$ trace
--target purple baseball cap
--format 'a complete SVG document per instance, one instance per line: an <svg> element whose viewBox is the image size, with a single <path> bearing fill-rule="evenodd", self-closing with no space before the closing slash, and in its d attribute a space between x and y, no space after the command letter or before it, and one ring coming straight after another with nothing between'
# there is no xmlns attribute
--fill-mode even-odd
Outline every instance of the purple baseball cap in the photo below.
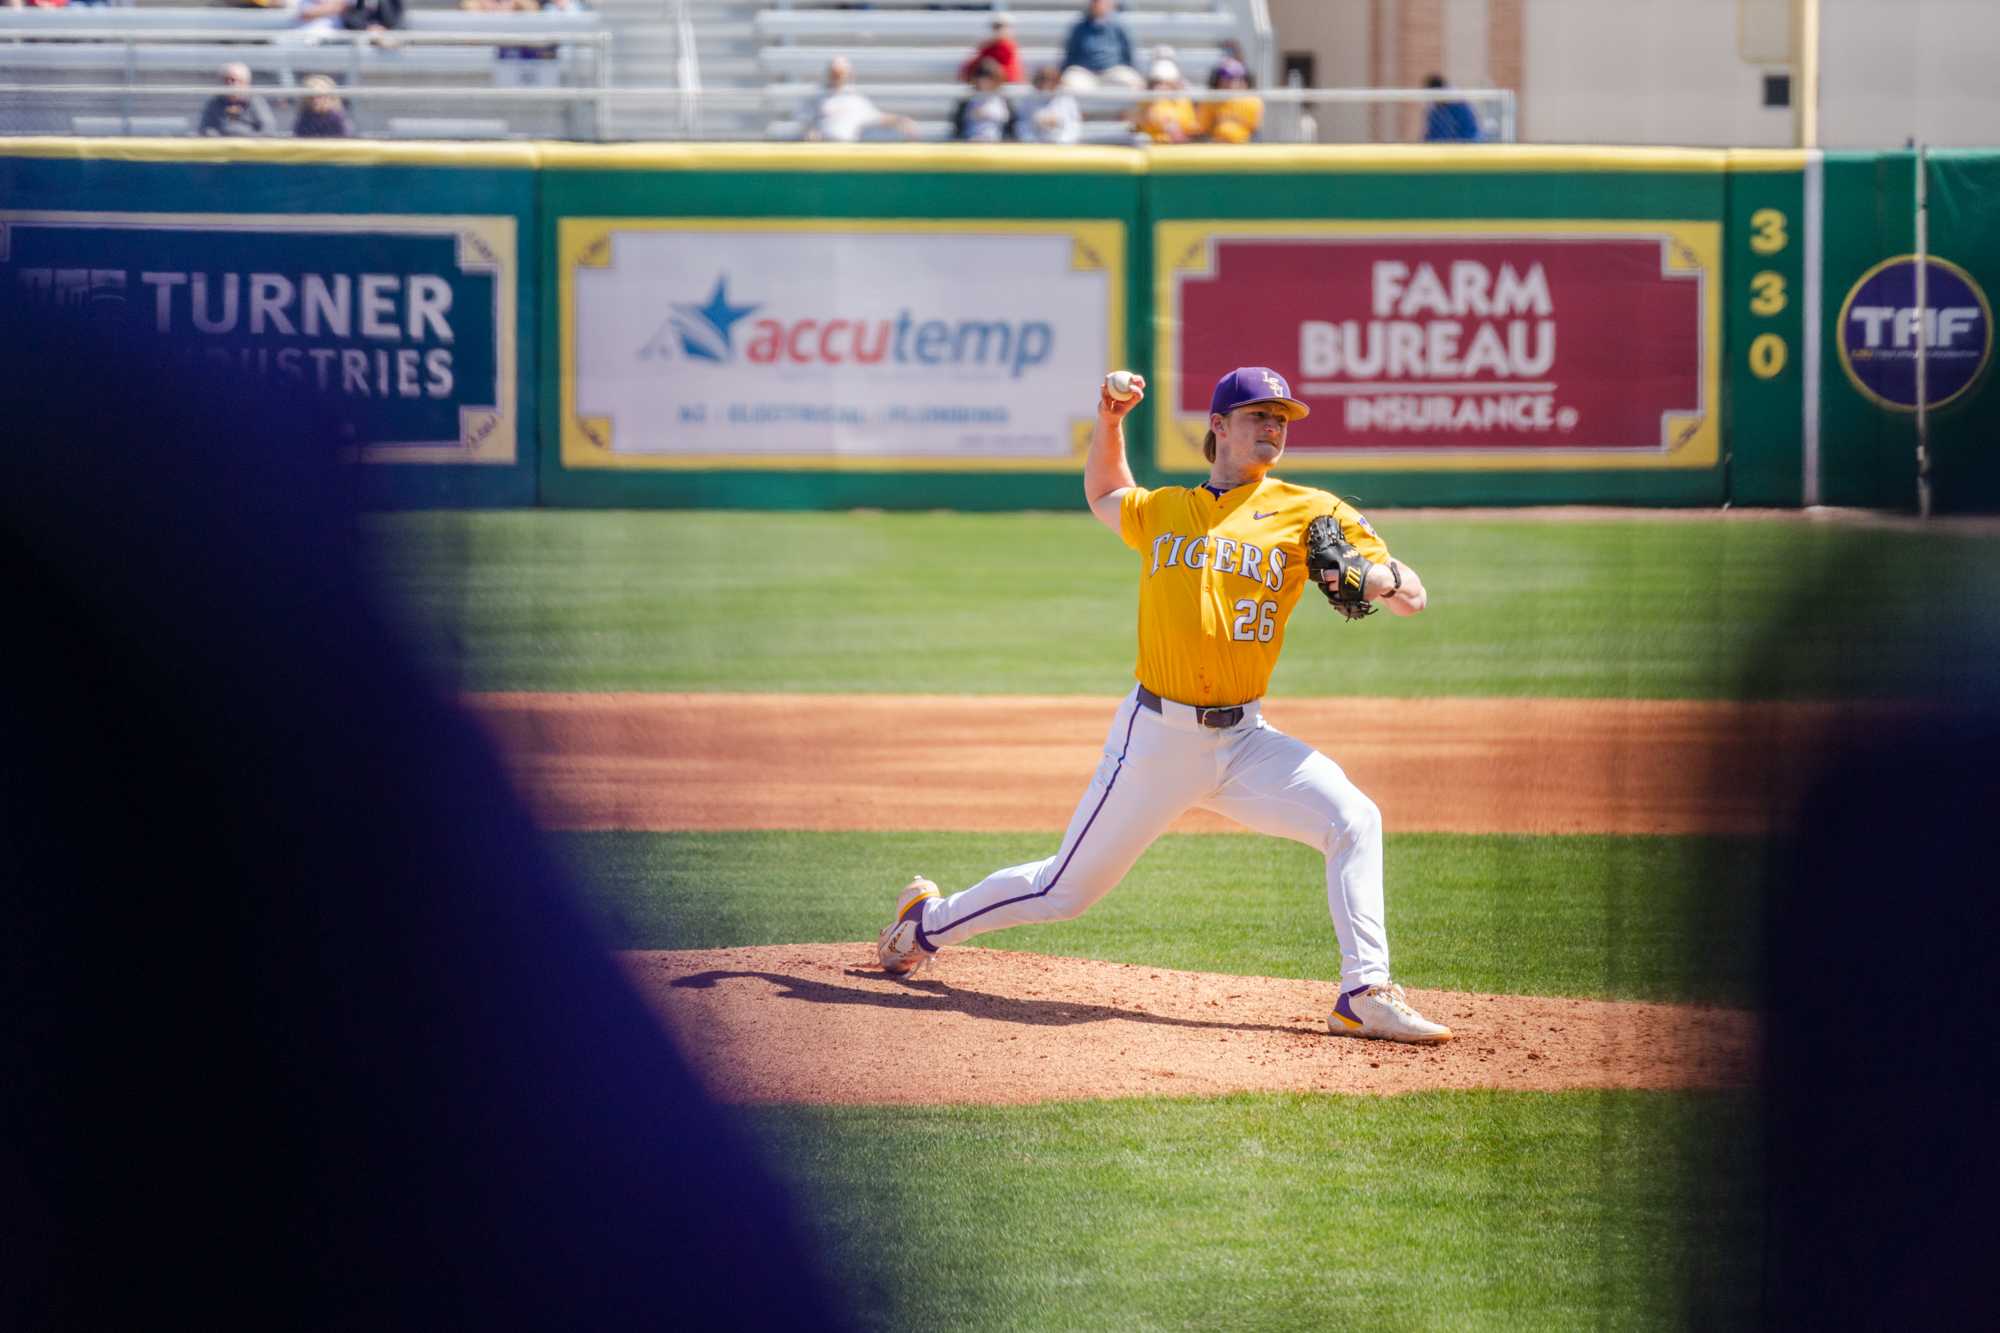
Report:
<svg viewBox="0 0 2000 1333"><path fill-rule="evenodd" d="M1263 367L1241 367L1225 375L1218 381L1211 399L1211 414L1225 415L1235 408L1249 404L1269 402L1281 404L1287 409L1287 419L1295 422L1310 414L1306 405L1292 397L1287 382L1273 370Z"/></svg>

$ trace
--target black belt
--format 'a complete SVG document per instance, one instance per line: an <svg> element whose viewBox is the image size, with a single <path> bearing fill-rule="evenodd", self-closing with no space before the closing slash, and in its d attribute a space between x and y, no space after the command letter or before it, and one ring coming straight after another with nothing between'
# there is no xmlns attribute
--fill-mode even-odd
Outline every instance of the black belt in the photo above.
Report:
<svg viewBox="0 0 2000 1333"><path fill-rule="evenodd" d="M1200 725L1213 728L1228 728L1236 726L1242 721L1245 711L1244 705L1223 707L1209 707L1191 706ZM1138 702L1143 706L1157 713L1162 711L1162 698L1142 684L1136 690Z"/></svg>

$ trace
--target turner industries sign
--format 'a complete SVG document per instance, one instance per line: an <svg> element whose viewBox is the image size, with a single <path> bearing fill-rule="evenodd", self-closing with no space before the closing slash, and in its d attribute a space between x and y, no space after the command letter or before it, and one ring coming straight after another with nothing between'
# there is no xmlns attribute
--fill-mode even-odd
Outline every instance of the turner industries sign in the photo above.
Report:
<svg viewBox="0 0 2000 1333"><path fill-rule="evenodd" d="M1238 364L1267 364L1285 374L1313 414L1292 428L1289 450L1295 463L1316 454L1350 459L1368 455L1587 453L1668 456L1713 429L1713 261L1669 224L1653 235L1606 223L1608 234L1570 234L1565 223L1515 236L1435 230L1399 235L1387 223L1371 235L1213 237L1198 269L1178 277L1178 414L1202 414L1214 379Z"/></svg>
<svg viewBox="0 0 2000 1333"><path fill-rule="evenodd" d="M19 288L30 308L87 317L147 337L145 355L285 386L303 412L332 414L362 462L514 464L518 456L515 395L516 221L509 216L148 214L0 212L0 282Z"/></svg>

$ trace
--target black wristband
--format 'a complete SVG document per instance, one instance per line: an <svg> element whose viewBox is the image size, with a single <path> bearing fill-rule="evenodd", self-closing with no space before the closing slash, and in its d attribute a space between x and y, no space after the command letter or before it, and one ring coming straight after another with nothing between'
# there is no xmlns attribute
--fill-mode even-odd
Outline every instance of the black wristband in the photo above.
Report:
<svg viewBox="0 0 2000 1333"><path fill-rule="evenodd" d="M1387 563L1394 579L1394 585L1391 591L1387 596L1392 597L1400 593L1402 578L1399 564L1392 558Z"/></svg>

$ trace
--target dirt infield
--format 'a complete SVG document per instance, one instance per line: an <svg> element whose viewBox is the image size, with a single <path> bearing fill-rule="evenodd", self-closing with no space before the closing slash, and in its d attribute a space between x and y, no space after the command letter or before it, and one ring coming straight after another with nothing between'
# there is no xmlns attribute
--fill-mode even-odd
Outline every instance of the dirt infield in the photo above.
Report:
<svg viewBox="0 0 2000 1333"><path fill-rule="evenodd" d="M1094 768L1114 704L1107 699L938 696L933 695L485 694L473 699L544 826L565 829L724 829L1060 831ZM1797 770L1839 725L1860 724L1852 705L1606 700L1440 699L1285 700L1266 705L1271 723L1321 748L1382 806L1389 830L1398 832L1691 834L1761 832ZM1235 831L1223 818L1196 810L1174 825L1175 831Z"/></svg>
<svg viewBox="0 0 2000 1333"><path fill-rule="evenodd" d="M1440 991L1413 993L1421 1008L1459 1033L1445 1047L1415 1048L1331 1037L1324 1026L1333 984L1194 973L977 948L947 949L923 978L904 983L878 971L870 942L626 954L627 966L723 1099L746 1102L1014 1103L1056 1099L1296 1090L1380 1094L1426 1090L1717 1087L1748 1083L1754 1062L1754 1021L1744 1012ZM516 694L473 699L543 824L560 829L1061 830L1096 761L1113 706L1107 699L935 696ZM1671 834L1762 830L1801 763L1856 712L1831 706L1617 701L1360 699L1272 703L1270 721L1330 752L1382 806L1393 831ZM1194 833L1235 829L1219 817L1195 811L1174 827Z"/></svg>
<svg viewBox="0 0 2000 1333"><path fill-rule="evenodd" d="M1066 1099L1284 1091L1371 1094L1473 1089L1711 1088L1748 1085L1756 1057L1754 1022L1737 1010L1413 990L1422 1011L1454 1027L1455 1041L1431 1048L1331 1037L1324 1023L1336 989L1328 983L1221 975L976 948L947 949L916 981L894 980L877 970L870 943L627 953L627 968L721 1099L734 1102L1007 1104Z"/></svg>

